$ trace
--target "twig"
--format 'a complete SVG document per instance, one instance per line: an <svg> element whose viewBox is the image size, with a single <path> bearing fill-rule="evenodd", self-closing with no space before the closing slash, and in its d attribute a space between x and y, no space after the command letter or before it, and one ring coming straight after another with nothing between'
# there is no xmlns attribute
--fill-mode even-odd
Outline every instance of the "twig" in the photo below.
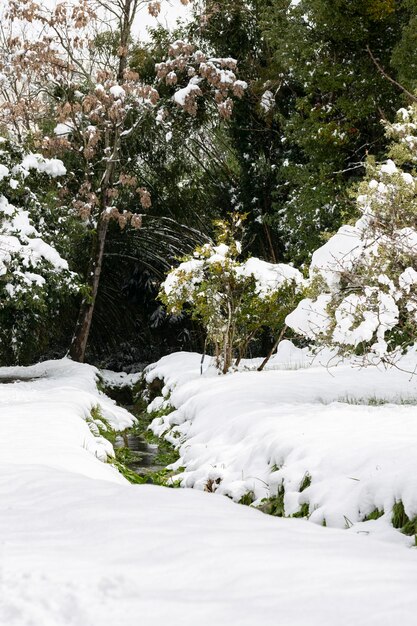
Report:
<svg viewBox="0 0 417 626"><path fill-rule="evenodd" d="M390 76L384 69L375 57L372 52L368 44L366 49L372 61L377 68L381 75L398 88L406 94L412 101L417 102L417 97L409 91L402 85L397 81Z"/></svg>

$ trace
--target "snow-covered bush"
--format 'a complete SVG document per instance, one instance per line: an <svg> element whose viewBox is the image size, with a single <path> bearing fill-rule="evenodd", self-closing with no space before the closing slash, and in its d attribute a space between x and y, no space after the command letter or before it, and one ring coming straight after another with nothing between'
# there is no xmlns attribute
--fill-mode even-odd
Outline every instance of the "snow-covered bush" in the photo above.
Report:
<svg viewBox="0 0 417 626"><path fill-rule="evenodd" d="M324 246L315 252L311 262L309 297L301 301L296 310L287 317L287 325L320 345L332 345L342 354L351 353L362 356L369 362L393 363L398 355L417 339L417 177L415 167L417 160L417 106L413 105L407 109L400 109L395 124L387 124L387 134L394 139L386 163L376 165L370 160L366 179L360 184L357 203L361 216L355 225L344 225Z"/></svg>
<svg viewBox="0 0 417 626"><path fill-rule="evenodd" d="M77 288L75 275L69 270L67 261L62 258L55 246L54 240L60 230L58 216L54 225L45 219L46 211L44 203L49 191L48 187L51 179L65 174L65 168L60 160L46 159L37 154L23 154L3 138L0 144L0 358L6 362L24 360L34 345L48 337L48 329L64 294L73 291ZM48 199L52 203L51 194Z"/></svg>
<svg viewBox="0 0 417 626"><path fill-rule="evenodd" d="M249 345L262 328L268 327L276 333L284 324L285 316L295 305L301 295L304 283L301 273L292 267L284 264L272 264L256 258L250 258L243 262L239 260L241 253L241 244L235 240L233 230L240 218L238 215L232 227L224 221L218 222L218 237L215 244L208 243L198 248L177 267L171 270L161 288L160 297L171 314L177 314L185 308L190 311L191 315L202 323L206 331L209 344L213 347L218 367L223 373L227 373L235 357L237 364L245 355Z"/></svg>

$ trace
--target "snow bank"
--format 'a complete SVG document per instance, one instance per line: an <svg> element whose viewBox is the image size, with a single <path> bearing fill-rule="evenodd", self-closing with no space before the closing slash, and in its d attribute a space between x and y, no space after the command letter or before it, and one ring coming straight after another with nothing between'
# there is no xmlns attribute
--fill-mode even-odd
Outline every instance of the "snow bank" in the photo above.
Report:
<svg viewBox="0 0 417 626"><path fill-rule="evenodd" d="M93 435L86 421L91 417L91 410L98 405L103 416L115 430L123 430L134 424L134 417L96 389L97 369L88 365L77 364L67 359L59 361L49 361L30 367L0 368L0 463L48 465L57 469L74 470L89 477L125 482L120 474L110 465L96 461L105 461L113 452L111 445L106 439ZM2 380L18 379L18 382L1 384Z"/></svg>
<svg viewBox="0 0 417 626"><path fill-rule="evenodd" d="M389 525L393 504L401 500L410 519L417 515L417 459L415 452L417 425L415 405L400 402L417 402L417 381L399 370L353 369L350 364L342 363L329 370L317 362L309 365L307 351L292 349L293 362L283 369L291 351L285 341L282 354L278 353L271 365L274 369L264 372L241 372L226 376L214 376L212 370L199 377L199 355L177 353L164 358L148 370L147 380L157 377L165 380L165 398L170 391L169 403L177 410L153 421L152 430L178 445L181 457L174 467L186 469L177 476L183 486L205 489L210 481L210 487L237 500L250 491L257 502L285 490L284 504L287 516L296 513L308 503L311 522L339 527L358 523L377 508L386 512L381 524ZM416 354L412 353L400 365L412 372L417 364ZM300 493L300 487L306 476L311 476L311 485ZM158 408L160 401L157 397L150 409Z"/></svg>
<svg viewBox="0 0 417 626"><path fill-rule="evenodd" d="M0 368L0 555L0 624L7 626L107 626L144 624L182 626L276 625L299 626L308 619L314 626L389 626L398 619L403 626L414 626L417 609L415 582L417 575L417 551L404 548L405 538L391 530L399 545L385 543L380 521L357 525L348 531L324 528L296 519L278 519L232 503L228 498L192 490L176 490L146 485L130 485L109 465L99 461L100 447L84 420L97 403L116 429L130 424L132 417L95 389L96 369L64 359L27 368ZM290 397L297 420L306 407L301 401L307 389L311 397L323 390L323 381L317 386L318 368L219 377L209 368L205 377L198 378L199 354L170 355L148 371L149 378L163 374L177 388L171 400L194 413L200 439L200 455L205 446L222 454L226 473L242 464L244 450L252 450L253 461L262 469L260 430L255 428L251 440L243 433L242 424L262 427L266 436L273 433L276 437L262 443L276 452L279 439L288 445L290 428L277 428L276 402ZM292 433L301 465L312 444L312 431L306 430L305 425ZM306 351L298 351L287 343L275 359L278 367L290 358L294 364L306 367ZM294 389L294 376L303 371L304 387ZM221 426L217 443L204 435ZM335 488L338 481L340 464L335 466ZM403 389L400 378L390 389ZM265 382L284 383L279 390ZM290 459L288 467L294 475L294 459ZM340 391L346 382L342 376L338 383ZM339 420L337 410L328 422ZM240 447L241 457L231 460ZM398 438L392 445L400 452ZM312 483L322 484L317 474ZM194 451L198 442L189 440ZM108 374L113 381L123 378ZM381 448L381 465L386 452ZM327 473L329 458L322 469ZM21 381L5 383L13 377ZM305 433L305 446L299 445ZM205 396L207 413L203 414ZM368 434L362 429L364 442Z"/></svg>
<svg viewBox="0 0 417 626"><path fill-rule="evenodd" d="M389 626L399 620L403 626L414 626L417 607L415 584L417 573L417 552L342 531L321 528L300 520L285 520L269 517L245 507L237 506L225 498L190 490L174 490L148 486L120 485L38 467L13 468L0 466L0 532L2 539L2 571L0 579L0 623L9 626L104 626L148 624L155 626L230 626L278 625L299 626L307 620L315 626Z"/></svg>

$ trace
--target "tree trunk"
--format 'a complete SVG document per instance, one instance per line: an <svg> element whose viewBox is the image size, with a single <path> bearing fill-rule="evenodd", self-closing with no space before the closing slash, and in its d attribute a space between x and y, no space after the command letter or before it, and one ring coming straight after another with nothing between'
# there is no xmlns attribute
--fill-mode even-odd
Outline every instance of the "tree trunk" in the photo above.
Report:
<svg viewBox="0 0 417 626"><path fill-rule="evenodd" d="M78 362L84 362L87 344L92 322L95 304L100 281L108 224L106 217L106 209L108 205L108 190L113 186L116 170L116 164L119 160L122 128L117 124L112 134L110 144L112 154L108 160L100 183L101 193L100 211L97 223L97 227L92 246L89 271L87 279L87 286L90 292L84 299L81 305L74 335L69 353L71 358ZM127 56L132 24L138 7L138 0L124 0L122 7L120 37L120 54L117 75L117 81L121 86L125 79L125 71L127 67Z"/></svg>
<svg viewBox="0 0 417 626"><path fill-rule="evenodd" d="M287 328L286 324L282 329L278 338L272 347L270 351L263 361L260 366L259 366L257 371L263 371L264 368L278 347L283 338Z"/></svg>
<svg viewBox="0 0 417 626"><path fill-rule="evenodd" d="M93 316L94 308L100 281L108 224L108 220L100 216L96 232L94 236L90 261L90 267L87 282L90 292L84 299L81 305L76 327L69 354L74 361L80 362L84 362L86 349Z"/></svg>

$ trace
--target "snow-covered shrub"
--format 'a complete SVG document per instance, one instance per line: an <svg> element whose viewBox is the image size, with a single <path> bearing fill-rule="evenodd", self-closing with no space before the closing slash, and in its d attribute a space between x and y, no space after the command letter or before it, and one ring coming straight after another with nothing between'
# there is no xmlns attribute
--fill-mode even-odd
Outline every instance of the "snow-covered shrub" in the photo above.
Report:
<svg viewBox="0 0 417 626"><path fill-rule="evenodd" d="M47 339L52 318L56 315L62 296L77 289L75 275L69 271L68 264L57 251L54 240L62 229L57 215L56 223L51 226L50 219L46 220L45 200L48 196L50 180L66 173L63 163L56 159L46 159L36 154L24 154L3 139L0 143L0 358L5 362L24 360L33 346ZM48 200L52 203L51 195Z"/></svg>
<svg viewBox="0 0 417 626"><path fill-rule="evenodd" d="M249 345L263 327L269 327L276 333L283 325L286 314L293 308L300 297L304 283L301 273L292 267L284 264L272 264L256 258L250 258L243 262L239 260L241 253L241 244L234 238L232 226L221 220L218 224L218 237L215 244L209 243L199 247L178 266L170 271L161 287L160 298L171 314L176 314L185 309L189 310L194 319L201 321L206 331L209 344L213 347L218 367L224 374L228 371L235 357L238 362L245 356ZM235 222L239 220L237 215Z"/></svg>
<svg viewBox="0 0 417 626"><path fill-rule="evenodd" d="M345 225L321 248L314 253L311 263L309 297L301 301L296 310L287 317L287 324L296 331L313 340L319 345L332 345L342 354L352 353L363 356L370 362L392 363L400 353L417 340L417 177L415 167L417 160L417 106L413 105L407 109L400 109L395 124L387 124L387 134L394 139L386 163L376 165L370 160L366 177L359 187L357 203L361 216L355 225Z"/></svg>

